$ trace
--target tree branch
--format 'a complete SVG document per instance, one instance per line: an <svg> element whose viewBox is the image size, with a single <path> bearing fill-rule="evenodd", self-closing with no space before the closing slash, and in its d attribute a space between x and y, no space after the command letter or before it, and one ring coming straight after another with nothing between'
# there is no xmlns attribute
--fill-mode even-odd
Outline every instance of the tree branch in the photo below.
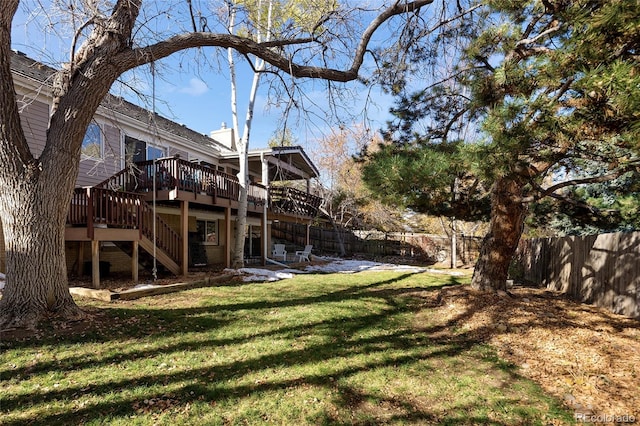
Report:
<svg viewBox="0 0 640 426"><path fill-rule="evenodd" d="M534 37L521 40L519 40L516 44L516 48L528 45L537 43L538 40L559 30L560 30L561 26L562 25L557 24L557 25L551 27L542 32Z"/></svg>
<svg viewBox="0 0 640 426"><path fill-rule="evenodd" d="M122 72L143 64L166 57L178 51L195 47L212 47L231 48L243 54L251 54L261 58L273 66L296 77L320 78L332 81L345 82L357 79L359 70L363 63L367 47L376 30L385 22L395 16L416 11L425 6L432 4L434 0L417 0L406 4L398 2L386 9L372 20L363 33L355 50L353 62L348 70L341 70L325 67L301 65L292 62L283 56L271 50L270 47L277 46L277 42L259 43L247 38L229 34L214 34L202 32L181 34L147 47L125 50L113 57L112 64ZM297 39L298 44L310 42L309 38ZM295 39L284 42L290 44L295 44Z"/></svg>
<svg viewBox="0 0 640 426"><path fill-rule="evenodd" d="M443 134L443 141L447 141L448 135L448 134L455 123L458 119L462 117L465 113L469 111L469 108L463 108L463 109L457 112L449 121L446 125Z"/></svg>
<svg viewBox="0 0 640 426"><path fill-rule="evenodd" d="M545 189L540 185L532 181L531 182L532 186L538 191L538 194L529 197L525 197L520 200L523 202L533 202L548 196L558 199L565 200L565 197L555 193L558 190L569 186L573 186L582 184L599 183L610 181L629 171L629 168L623 168L613 173L586 178L574 179L562 182ZM570 201L567 198L566 201Z"/></svg>
<svg viewBox="0 0 640 426"><path fill-rule="evenodd" d="M11 174L19 174L23 172L26 165L34 160L27 142L21 124L19 111L16 99L15 88L11 66L11 31L12 21L18 7L19 1L13 0L11 1L3 1L0 7L0 56L7 59L0 64L0 109L3 113L3 124L0 128L0 164ZM11 190L11 188L3 188L0 181L0 190Z"/></svg>

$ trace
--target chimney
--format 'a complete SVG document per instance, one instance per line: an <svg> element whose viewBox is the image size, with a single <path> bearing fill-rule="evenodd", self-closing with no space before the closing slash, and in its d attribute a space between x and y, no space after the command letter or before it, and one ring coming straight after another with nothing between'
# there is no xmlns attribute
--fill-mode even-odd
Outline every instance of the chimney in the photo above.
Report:
<svg viewBox="0 0 640 426"><path fill-rule="evenodd" d="M222 122L220 130L215 130L210 132L209 136L216 141L226 147L230 150L236 151L236 147L234 133L232 128L227 128L226 122Z"/></svg>

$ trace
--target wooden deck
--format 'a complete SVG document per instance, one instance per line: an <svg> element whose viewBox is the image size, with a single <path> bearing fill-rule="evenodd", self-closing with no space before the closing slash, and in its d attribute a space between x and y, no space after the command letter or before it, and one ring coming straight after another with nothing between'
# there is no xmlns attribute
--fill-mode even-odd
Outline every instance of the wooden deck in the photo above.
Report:
<svg viewBox="0 0 640 426"><path fill-rule="evenodd" d="M190 205L225 208L225 215L230 215L231 209L238 208L238 202L240 186L236 177L217 170L177 158L169 158L137 163L93 187L75 189L68 214L65 237L67 241L91 242L94 280L95 287L99 286L98 249L99 241L122 242L133 242L132 267L135 282L137 279L137 259L139 246L148 252L155 249L157 259L174 274L186 273L187 265L188 245L182 236L188 233L188 213ZM270 191L263 185L251 183L248 189L248 212L267 214L264 218L281 219L309 220L316 216L322 199L289 187L274 187ZM176 201L180 205L181 231L177 232L159 216L155 215L150 204L152 200L163 202ZM227 262L231 256L227 250Z"/></svg>
<svg viewBox="0 0 640 426"><path fill-rule="evenodd" d="M167 158L136 163L97 185L97 187L119 191L126 191L134 193L143 194L146 201L151 201L154 197L158 201L187 201L212 206L238 208L240 185L237 177L212 168L197 164L178 158ZM268 199L267 190L265 186L255 183L251 183L248 189L248 198L250 211L261 212Z"/></svg>

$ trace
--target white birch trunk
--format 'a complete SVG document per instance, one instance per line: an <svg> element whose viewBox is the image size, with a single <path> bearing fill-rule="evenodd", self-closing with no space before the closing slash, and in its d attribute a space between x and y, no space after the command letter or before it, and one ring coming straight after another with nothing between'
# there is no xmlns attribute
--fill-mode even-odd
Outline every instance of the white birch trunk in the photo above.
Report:
<svg viewBox="0 0 640 426"><path fill-rule="evenodd" d="M236 137L236 143L239 159L239 205L236 219L235 240L231 267L238 269L244 266L245 229L247 222L249 177L248 172L248 155L251 127L255 102L261 74L265 67L265 61L256 57L254 65L254 71L242 136L241 138ZM231 96L234 133L240 135L237 110L237 88L235 76L235 65L231 50L229 56L231 83ZM271 27L272 0L269 4L268 26L264 41L268 41ZM235 12L231 13L230 32L234 31L235 17ZM262 41L262 34L258 32L257 39L258 43ZM261 10L261 0L258 8Z"/></svg>

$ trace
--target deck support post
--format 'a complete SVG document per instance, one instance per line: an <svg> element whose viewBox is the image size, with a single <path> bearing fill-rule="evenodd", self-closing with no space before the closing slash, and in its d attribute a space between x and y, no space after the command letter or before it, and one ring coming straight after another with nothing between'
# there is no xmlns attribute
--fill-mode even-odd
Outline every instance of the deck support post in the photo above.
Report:
<svg viewBox="0 0 640 426"><path fill-rule="evenodd" d="M82 276L84 272L84 242L79 240L78 245L78 257L76 273L78 277Z"/></svg>
<svg viewBox="0 0 640 426"><path fill-rule="evenodd" d="M268 253L268 248L269 240L268 242L267 221L267 209L265 205L261 219L261 251L262 265L265 266L267 257L269 252Z"/></svg>
<svg viewBox="0 0 640 426"><path fill-rule="evenodd" d="M99 255L100 241L96 240L91 240L92 254L92 284L93 288L98 289L100 288L100 264Z"/></svg>
<svg viewBox="0 0 640 426"><path fill-rule="evenodd" d="M189 249L189 243L188 239L189 231L189 219L188 215L189 211L189 201L181 201L181 222L182 244L181 253L182 260L181 269L181 273L184 277L188 274L189 254L188 247Z"/></svg>
<svg viewBox="0 0 640 426"><path fill-rule="evenodd" d="M230 269L231 265L231 249L232 243L231 239L232 235L231 220L231 207L225 207L225 235L226 239L225 256L225 267Z"/></svg>
<svg viewBox="0 0 640 426"><path fill-rule="evenodd" d="M131 266L132 270L132 281L136 284L138 283L139 277L139 271L138 267L139 263L139 242L137 241L133 241L132 244L133 244L132 253L132 262Z"/></svg>

